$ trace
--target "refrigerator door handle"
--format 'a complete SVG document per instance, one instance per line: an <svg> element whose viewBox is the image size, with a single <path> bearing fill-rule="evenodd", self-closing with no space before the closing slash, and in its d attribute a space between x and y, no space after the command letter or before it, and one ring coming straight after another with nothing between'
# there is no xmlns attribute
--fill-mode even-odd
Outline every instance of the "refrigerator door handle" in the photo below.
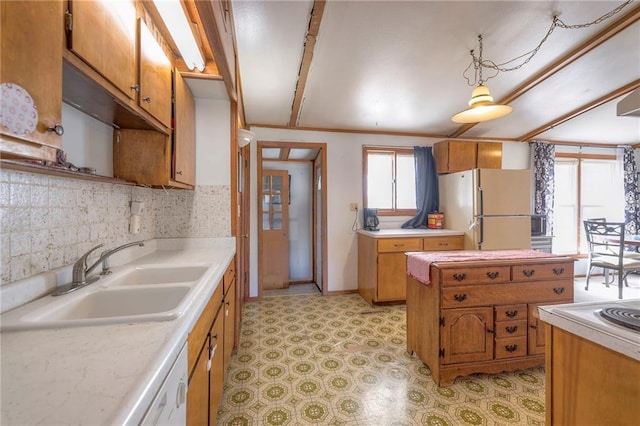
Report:
<svg viewBox="0 0 640 426"><path fill-rule="evenodd" d="M483 231L484 230L483 223L483 218L481 217L480 216L479 221L480 230L479 233L480 235L478 245L478 247L481 251L484 238Z"/></svg>
<svg viewBox="0 0 640 426"><path fill-rule="evenodd" d="M485 215L484 214L484 208L483 195L483 191L481 187L478 188L479 202L479 216Z"/></svg>

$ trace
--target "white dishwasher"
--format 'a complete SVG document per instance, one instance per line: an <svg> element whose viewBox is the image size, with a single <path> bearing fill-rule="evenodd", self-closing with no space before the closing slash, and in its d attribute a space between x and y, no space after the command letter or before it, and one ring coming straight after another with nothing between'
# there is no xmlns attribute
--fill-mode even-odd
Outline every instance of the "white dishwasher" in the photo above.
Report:
<svg viewBox="0 0 640 426"><path fill-rule="evenodd" d="M143 425L178 425L182 426L186 424L186 399L188 378L187 349L186 342L181 351L148 409L140 424Z"/></svg>

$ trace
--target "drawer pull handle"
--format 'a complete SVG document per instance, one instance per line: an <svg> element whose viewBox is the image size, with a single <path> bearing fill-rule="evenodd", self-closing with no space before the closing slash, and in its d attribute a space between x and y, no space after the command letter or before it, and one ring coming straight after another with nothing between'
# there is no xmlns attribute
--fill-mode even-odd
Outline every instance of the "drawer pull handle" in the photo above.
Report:
<svg viewBox="0 0 640 426"><path fill-rule="evenodd" d="M453 276L454 279L459 282L464 280L465 278L466 280L466 273L454 273Z"/></svg>
<svg viewBox="0 0 640 426"><path fill-rule="evenodd" d="M499 272L495 271L493 272L487 272L487 277L491 279L495 279L499 276Z"/></svg>
<svg viewBox="0 0 640 426"><path fill-rule="evenodd" d="M465 294L455 294L453 297L453 299L459 302L462 302L467 299L467 295Z"/></svg>
<svg viewBox="0 0 640 426"><path fill-rule="evenodd" d="M532 277L534 275L535 271L536 270L530 269L526 269L528 270L523 270L522 273L527 277Z"/></svg>
<svg viewBox="0 0 640 426"><path fill-rule="evenodd" d="M518 311L516 310L508 310L510 311L506 311L505 313L507 317L512 318L516 317L518 315Z"/></svg>
<svg viewBox="0 0 640 426"><path fill-rule="evenodd" d="M556 275L562 275L564 272L564 268L553 268L553 273Z"/></svg>
<svg viewBox="0 0 640 426"><path fill-rule="evenodd" d="M442 246L448 246L448 243L445 243L441 242L437 245Z"/></svg>
<svg viewBox="0 0 640 426"><path fill-rule="evenodd" d="M530 328L536 330L537 330L538 326L537 328L537 325L532 325L534 324L530 325Z"/></svg>
<svg viewBox="0 0 640 426"><path fill-rule="evenodd" d="M561 287L557 288L553 288L554 293L558 295L559 295L563 294L565 290L564 287Z"/></svg>
<svg viewBox="0 0 640 426"><path fill-rule="evenodd" d="M516 332L518 328L518 326L508 326L506 327L505 328L506 332L511 334Z"/></svg>
<svg viewBox="0 0 640 426"><path fill-rule="evenodd" d="M400 248L398 247L404 247L404 244L394 244L394 247Z"/></svg>
<svg viewBox="0 0 640 426"><path fill-rule="evenodd" d="M517 344L514 344L510 345L505 345L505 349L506 351L511 353L517 350L518 346Z"/></svg>

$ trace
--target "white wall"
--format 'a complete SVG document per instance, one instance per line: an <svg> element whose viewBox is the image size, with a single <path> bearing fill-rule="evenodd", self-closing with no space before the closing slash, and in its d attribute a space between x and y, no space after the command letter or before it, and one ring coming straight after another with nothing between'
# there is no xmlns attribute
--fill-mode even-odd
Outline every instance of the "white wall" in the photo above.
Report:
<svg viewBox="0 0 640 426"><path fill-rule="evenodd" d="M67 155L67 161L72 163L77 167L94 167L98 175L113 177L113 157L112 142L113 128L64 103L62 103L62 124L65 130L62 140L62 149Z"/></svg>

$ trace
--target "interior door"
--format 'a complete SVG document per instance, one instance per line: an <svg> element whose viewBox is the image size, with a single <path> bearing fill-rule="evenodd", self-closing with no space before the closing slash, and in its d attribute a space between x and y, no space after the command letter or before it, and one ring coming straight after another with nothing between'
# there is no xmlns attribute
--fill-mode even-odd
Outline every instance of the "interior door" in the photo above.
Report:
<svg viewBox="0 0 640 426"><path fill-rule="evenodd" d="M287 288L289 281L288 277L289 269L288 216L289 184L288 172L284 170L263 170L259 201L261 241L262 246L260 252L261 263L260 267L263 290Z"/></svg>

